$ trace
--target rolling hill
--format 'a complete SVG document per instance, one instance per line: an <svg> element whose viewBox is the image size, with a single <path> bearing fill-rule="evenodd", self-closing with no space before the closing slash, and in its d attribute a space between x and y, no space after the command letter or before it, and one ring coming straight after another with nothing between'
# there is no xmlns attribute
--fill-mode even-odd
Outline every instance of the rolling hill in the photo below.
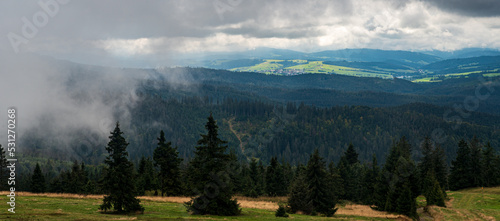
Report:
<svg viewBox="0 0 500 221"><path fill-rule="evenodd" d="M499 76L500 65L499 61L500 51L492 49L467 49L451 52L430 51L426 52L393 51L370 49L354 49L332 50L310 53L306 53L289 50L266 48L259 48L251 51L213 54L210 60L199 60L190 66L195 66L244 72L254 72L279 75L322 74L334 74L361 77L394 78L392 77L402 78L420 83L439 82L445 79L465 77L470 74L481 73L486 77Z"/></svg>

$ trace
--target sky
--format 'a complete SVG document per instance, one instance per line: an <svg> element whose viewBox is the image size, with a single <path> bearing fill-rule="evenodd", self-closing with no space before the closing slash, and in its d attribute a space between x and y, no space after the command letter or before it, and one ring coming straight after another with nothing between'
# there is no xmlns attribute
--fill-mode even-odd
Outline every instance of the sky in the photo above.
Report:
<svg viewBox="0 0 500 221"><path fill-rule="evenodd" d="M500 1L496 0L311 0L304 1L288 0L270 0L266 1L248 0L177 0L173 1L157 0L146 1L128 0L113 1L91 0L80 1L72 0L5 0L0 2L0 51L4 53L36 53L83 63L117 65L136 64L152 67L166 65L180 55L213 52L240 51L264 47L289 49L307 52L349 48L368 48L394 50L436 50L451 51L469 47L492 48L500 49Z"/></svg>
<svg viewBox="0 0 500 221"><path fill-rule="evenodd" d="M0 6L0 112L12 107L17 108L18 135L22 138L31 131L46 139L56 140L68 146L76 139L88 146L102 147L114 123L119 120L124 126L131 120L128 110L140 101L135 78L150 79L147 70L134 70L134 78L124 76L130 72L119 67L153 67L173 84L183 88L191 88L189 77L182 74L163 73L161 67L175 65L176 59L196 55L209 55L213 52L245 51L263 47L289 49L306 52L351 48L367 48L393 50L440 50L449 51L472 47L500 49L500 0L327 0L321 1L269 0L265 1L249 0L177 0L173 1L159 0L140 1L136 0L105 1L100 0L1 0ZM115 67L119 68L95 68L91 66L78 66L65 62L57 62L40 55L81 63ZM89 129L98 136L75 136L75 129ZM0 142L5 148L6 133L0 133ZM0 128L7 128L6 121L1 120Z"/></svg>

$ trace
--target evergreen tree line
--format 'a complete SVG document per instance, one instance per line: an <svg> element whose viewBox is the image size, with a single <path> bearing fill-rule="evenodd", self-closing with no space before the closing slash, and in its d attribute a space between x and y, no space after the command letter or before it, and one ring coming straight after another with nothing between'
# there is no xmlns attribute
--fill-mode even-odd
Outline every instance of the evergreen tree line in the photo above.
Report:
<svg viewBox="0 0 500 221"><path fill-rule="evenodd" d="M185 203L190 211L197 214L210 214L235 215L239 213L237 201L232 199L233 194L239 194L251 197L268 196L288 196L288 212L300 211L307 214L323 214L329 217L335 213L335 206L338 200L346 200L362 204L373 205L376 209L400 213L416 218L416 197L424 194L428 205L445 206L446 189L454 190L472 187L500 185L500 157L489 143L482 147L476 136L468 142L462 140L458 143L457 158L453 160L449 177L444 150L427 138L420 144L421 158L417 164L412 158L413 147L404 136L391 146L384 165L379 167L376 154L369 163L361 163L354 145L350 144L336 165L332 160L328 164L317 149L311 154L306 165L300 164L293 166L285 160L274 157L266 164L254 157L247 162L237 160L236 154L228 149L227 142L219 139L218 128L211 114L205 127L208 132L198 142L193 159L184 163L175 146L165 140L165 133L161 131L152 157L142 157L136 169L127 159L128 154L125 150L128 144L122 136L119 140L120 146L114 140L122 132L113 131L107 149L110 154L105 162L106 166L101 171L95 172L88 170L84 163L75 162L70 171L64 172L47 183L39 165L36 165L31 181L31 191L36 192L46 191L85 194L97 193L110 194L117 180L112 173L115 162L122 161L124 166L116 166L122 170L127 182L134 179L135 185L129 187L132 198L137 195L192 196L193 200ZM113 145L121 148L119 157L113 160ZM112 198L101 208L110 209L113 202ZM140 210L136 205L128 208ZM138 200L133 204L138 205Z"/></svg>
<svg viewBox="0 0 500 221"><path fill-rule="evenodd" d="M450 182L449 186L451 190L455 190L474 187L488 187L500 185L500 157L493 148L489 142L483 146L477 138L478 137L473 137L468 143L463 139L459 141L456 159L452 161L452 165L449 178Z"/></svg>

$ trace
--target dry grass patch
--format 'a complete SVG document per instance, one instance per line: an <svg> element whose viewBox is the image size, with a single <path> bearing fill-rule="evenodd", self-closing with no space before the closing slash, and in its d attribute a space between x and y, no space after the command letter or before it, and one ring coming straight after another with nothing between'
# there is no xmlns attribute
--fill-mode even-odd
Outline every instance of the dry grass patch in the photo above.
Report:
<svg viewBox="0 0 500 221"><path fill-rule="evenodd" d="M182 203L192 200L191 199L190 197L170 197L152 196L139 196L138 199L145 200L153 201L158 202L166 202L179 203L183 204Z"/></svg>
<svg viewBox="0 0 500 221"><path fill-rule="evenodd" d="M254 201L242 200L238 199L238 203L239 203L241 207L245 208L262 209L272 211L274 211L278 209L278 204L274 202L264 201Z"/></svg>
<svg viewBox="0 0 500 221"><path fill-rule="evenodd" d="M264 209L273 211L277 209L279 207L278 206L277 202L272 202L277 200L273 198L272 197L273 201L270 201L264 200L260 198L249 198L237 197L238 201L238 202L242 208ZM137 197L142 200L146 200L158 202L162 202L183 203L188 201L192 199L189 197L172 197L150 196L139 196L141 197Z"/></svg>
<svg viewBox="0 0 500 221"><path fill-rule="evenodd" d="M340 207L335 214L344 215L361 216L365 217L384 218L388 219L405 220L413 220L406 216L402 215L391 214L386 212L374 210L369 206L367 205L363 205L349 204L344 207Z"/></svg>
<svg viewBox="0 0 500 221"><path fill-rule="evenodd" d="M288 198L286 197L275 197L261 196L256 198L241 196L237 196L234 198L238 199L238 201L242 200L249 201L266 201L279 203L283 202L287 202Z"/></svg>
<svg viewBox="0 0 500 221"><path fill-rule="evenodd" d="M60 193L41 193L21 192L16 192L16 196L33 196L48 197L63 198L67 198L86 199L103 199L104 195L82 195L78 194ZM3 194L7 195L11 192L3 191L1 191L0 194L5 195Z"/></svg>

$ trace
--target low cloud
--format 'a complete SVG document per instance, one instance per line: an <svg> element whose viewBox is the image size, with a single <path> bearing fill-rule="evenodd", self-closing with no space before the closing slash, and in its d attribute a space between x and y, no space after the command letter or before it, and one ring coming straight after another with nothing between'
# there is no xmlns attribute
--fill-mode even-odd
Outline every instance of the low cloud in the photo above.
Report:
<svg viewBox="0 0 500 221"><path fill-rule="evenodd" d="M39 151L44 151L51 156L66 157L73 157L79 160L84 159L97 151L103 151L109 132L113 129L115 122L120 121L123 129L128 129L132 118L131 111L142 99L141 85L148 82L154 85L155 81L171 84L174 89L196 88L191 84L194 80L183 72L164 69L127 69L82 65L41 56L25 54L10 55L0 54L0 74L3 78L0 82L0 108L7 118L7 109L14 106L17 110L17 121L18 141L20 145L25 144L33 148L40 146L48 148ZM7 128L6 121L0 121L0 128ZM0 140L6 141L6 134L1 133ZM17 151L28 153L21 146Z"/></svg>

